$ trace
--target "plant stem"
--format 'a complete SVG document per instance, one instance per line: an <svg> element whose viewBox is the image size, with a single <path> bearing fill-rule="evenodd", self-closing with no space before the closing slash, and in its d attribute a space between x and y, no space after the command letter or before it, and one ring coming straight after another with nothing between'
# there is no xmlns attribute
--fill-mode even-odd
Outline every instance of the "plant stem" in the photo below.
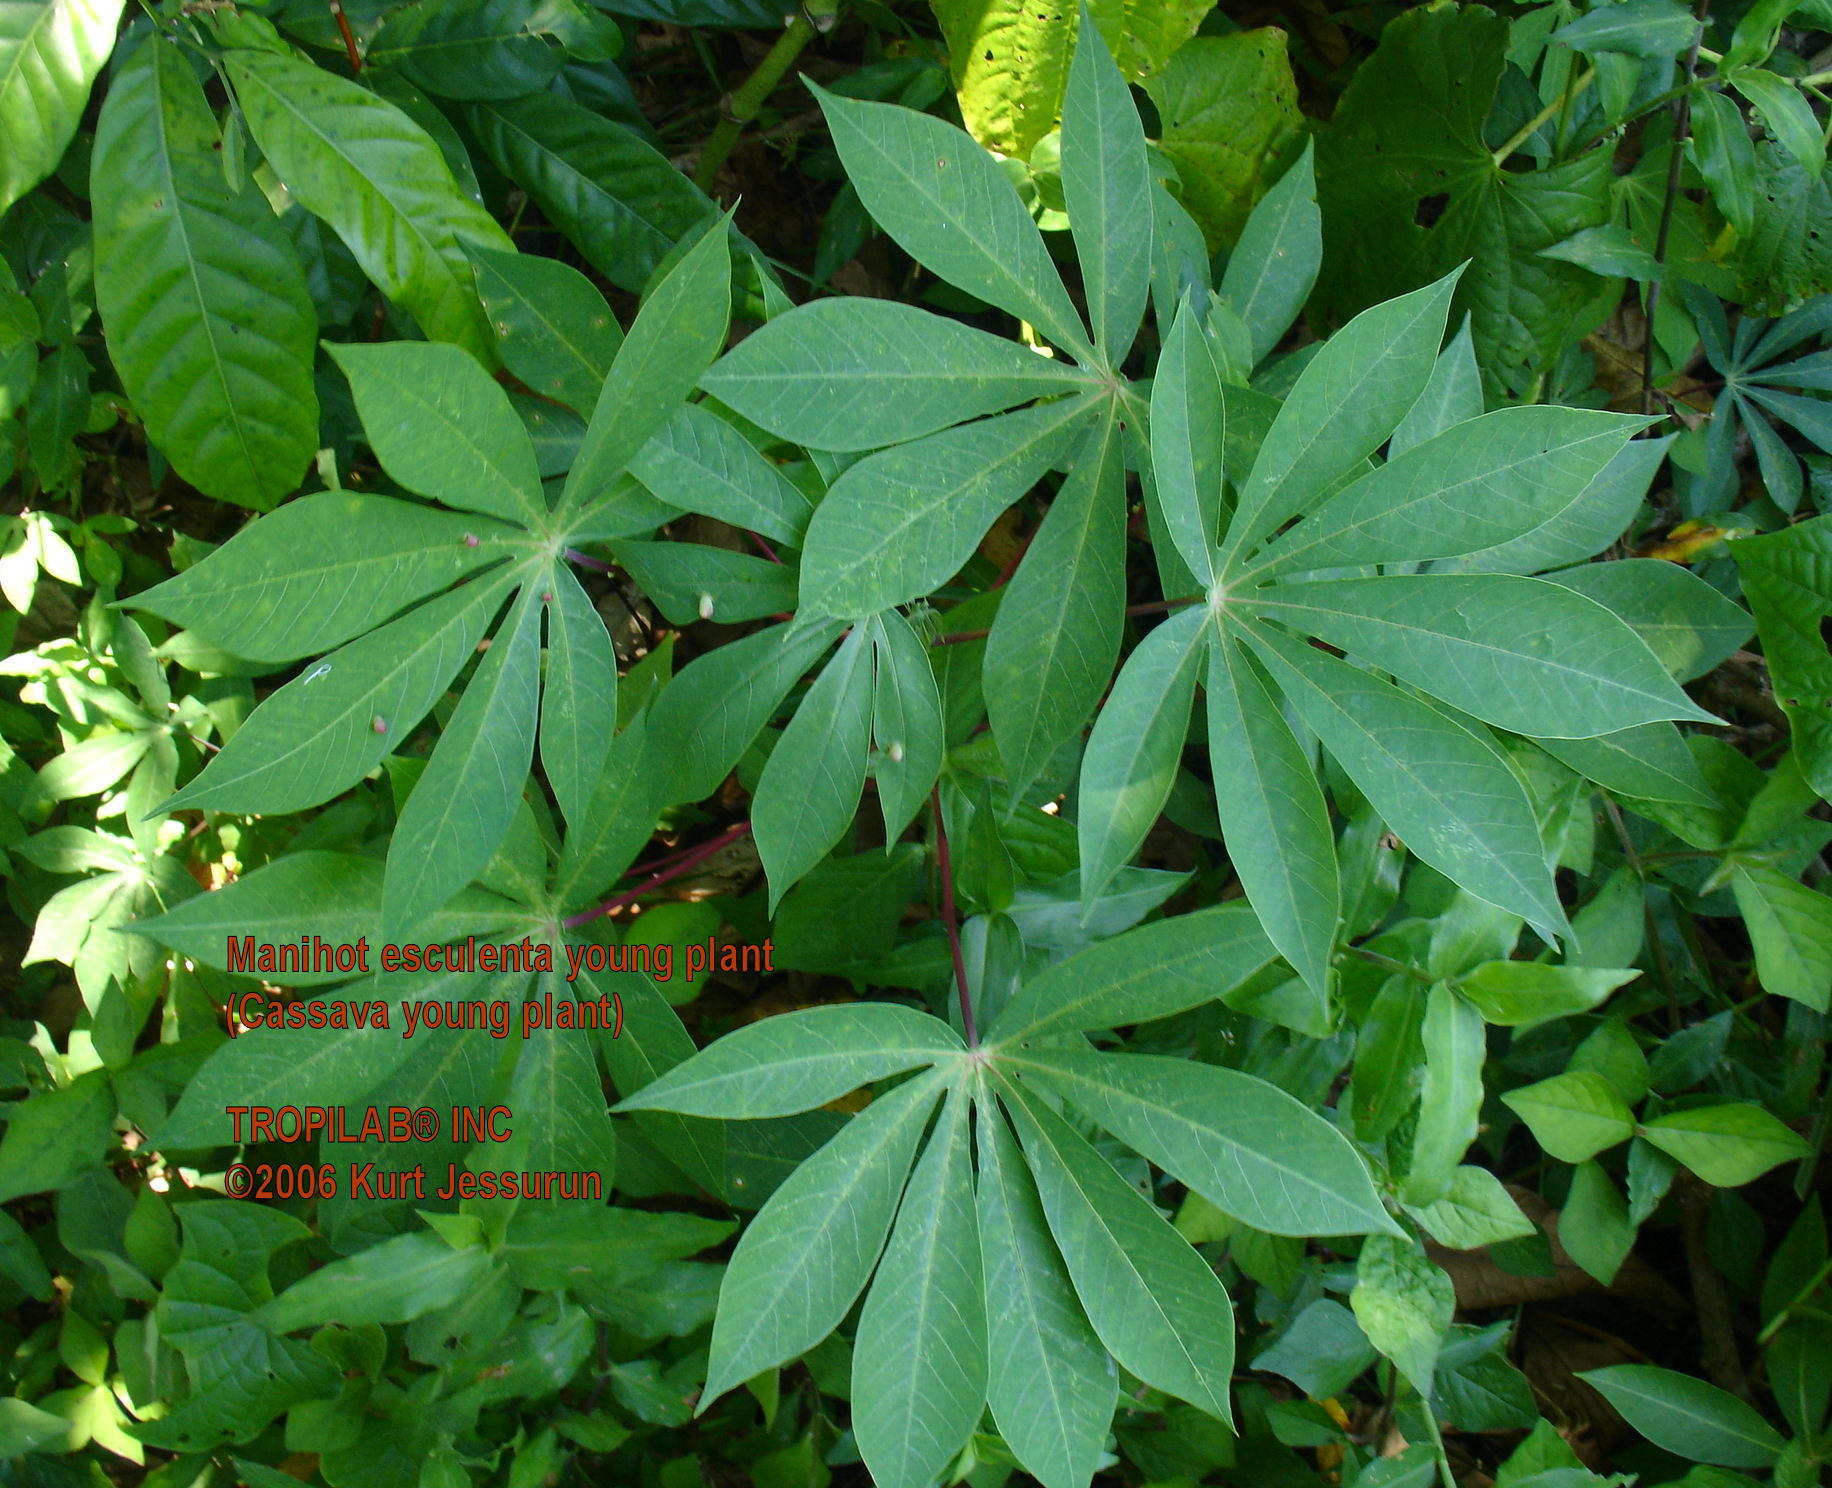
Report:
<svg viewBox="0 0 1832 1488"><path fill-rule="evenodd" d="M747 820L729 829L715 838L681 855L672 866L653 873L637 887L614 896L594 907L567 918L562 923L564 928L571 929L595 919L612 914L666 883L683 876L725 847L751 832L751 823Z"/></svg>
<svg viewBox="0 0 1832 1488"><path fill-rule="evenodd" d="M938 782L932 789L931 797L936 837L937 865L941 881L943 918L955 972L964 1032L969 1048L978 1048L978 1039L959 933L954 898L950 854L941 807Z"/></svg>
<svg viewBox="0 0 1832 1488"><path fill-rule="evenodd" d="M710 192L719 169L728 157L744 126L753 121L791 64L816 33L815 25L804 10L798 9L782 34L756 69L740 88L730 96L729 105L702 149L693 180L701 190Z"/></svg>
<svg viewBox="0 0 1832 1488"><path fill-rule="evenodd" d="M1594 80L1597 70L1592 67L1587 69L1573 82L1498 149L1492 152L1493 165L1498 169L1538 131L1553 116L1569 106Z"/></svg>
<svg viewBox="0 0 1832 1488"><path fill-rule="evenodd" d="M611 573L614 567L611 563L584 553L568 546L563 553L563 557L573 563L601 572Z"/></svg>
<svg viewBox="0 0 1832 1488"><path fill-rule="evenodd" d="M344 42L353 74L362 71L363 63L354 36L345 14L341 0L328 0L328 7Z"/></svg>
<svg viewBox="0 0 1832 1488"><path fill-rule="evenodd" d="M1684 74L1688 90L1673 101L1674 114L1666 184L1654 255L1656 266L1663 266L1681 177L1684 146L1689 129L1691 99L1690 86L1695 80L1705 25L1709 12L1710 0L1697 0L1695 11L1696 31L1685 61ZM1656 317L1663 281L1657 277L1649 283L1646 306L1646 329L1643 357L1643 413L1652 414L1654 405L1653 368Z"/></svg>

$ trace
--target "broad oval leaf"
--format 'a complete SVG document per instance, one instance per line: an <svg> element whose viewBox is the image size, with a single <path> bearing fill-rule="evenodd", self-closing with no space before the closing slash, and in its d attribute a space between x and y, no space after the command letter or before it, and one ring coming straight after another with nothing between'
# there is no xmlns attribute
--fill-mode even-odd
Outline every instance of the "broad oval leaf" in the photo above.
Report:
<svg viewBox="0 0 1832 1488"><path fill-rule="evenodd" d="M478 288L488 318L497 336L497 350L505 366L530 388L554 398L585 417L590 414L622 340L622 330L597 288L579 271L554 259L466 244L465 251L475 269Z"/></svg>
<svg viewBox="0 0 1832 1488"><path fill-rule="evenodd" d="M250 181L234 192L225 182L217 125L187 57L161 36L147 37L115 75L99 118L91 170L97 293L111 356L147 431L181 475L209 495L265 510L297 486L318 446L318 402L313 381L314 308L293 247L264 196Z"/></svg>
<svg viewBox="0 0 1832 1488"><path fill-rule="evenodd" d="M123 7L120 0L7 0L0 4L0 214L56 168L77 129L93 83L111 52Z"/></svg>
<svg viewBox="0 0 1832 1488"><path fill-rule="evenodd" d="M1383 1206L1363 1159L1333 1125L1276 1086L1245 1073L1184 1059L1063 1049L1035 1050L1021 1057L1024 1070L1033 1070L1087 1116L1236 1219L1266 1233L1299 1236L1401 1232Z"/></svg>
<svg viewBox="0 0 1832 1488"><path fill-rule="evenodd" d="M1772 1466L1786 1442L1748 1403L1703 1380L1654 1366L1629 1364L1586 1371L1579 1376L1599 1391L1635 1429L1657 1446L1689 1460L1730 1467L1765 1468Z"/></svg>
<svg viewBox="0 0 1832 1488"><path fill-rule="evenodd" d="M630 460L628 471L657 497L680 509L697 512L797 548L802 548L814 504L728 422L699 404L682 403ZM739 344L741 348L754 342L760 331Z"/></svg>
<svg viewBox="0 0 1832 1488"><path fill-rule="evenodd" d="M509 250L514 245L490 216L460 190L436 142L399 108L360 86L295 57L269 52L236 49L224 60L249 128L266 157L298 202L334 228L373 282L412 314L428 338L456 343L493 366L494 340L484 319L461 241Z"/></svg>
<svg viewBox="0 0 1832 1488"><path fill-rule="evenodd" d="M765 1019L731 1033L625 1099L618 1110L656 1109L731 1119L755 1119L812 1110L875 1080L958 1056L965 1047L945 1022L890 1002L820 1006Z"/></svg>

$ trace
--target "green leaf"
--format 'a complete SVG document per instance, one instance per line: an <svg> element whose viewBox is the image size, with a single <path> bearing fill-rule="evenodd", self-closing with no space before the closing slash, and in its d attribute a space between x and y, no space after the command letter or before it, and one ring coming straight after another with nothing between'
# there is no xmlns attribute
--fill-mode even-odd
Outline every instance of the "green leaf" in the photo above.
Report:
<svg viewBox="0 0 1832 1488"><path fill-rule="evenodd" d="M1430 380L1389 441L1387 452L1388 463L1420 444L1459 425L1483 417L1485 402L1473 345L1470 318L1466 315L1457 334L1438 355Z"/></svg>
<svg viewBox="0 0 1832 1488"><path fill-rule="evenodd" d="M443 595L327 655L263 701L201 772L164 809L205 804L211 810L274 815L318 805L354 785L410 734L472 654L514 579L506 571Z"/></svg>
<svg viewBox="0 0 1832 1488"><path fill-rule="evenodd" d="M969 1098L959 1089L952 1092L901 1199L896 1224L862 1309L854 1343L852 1380L853 1430L866 1468L883 1488L925 1488L945 1473L980 1421L986 1402L988 1374L987 1314L968 1139Z"/></svg>
<svg viewBox="0 0 1832 1488"><path fill-rule="evenodd" d="M873 694L868 628L856 624L806 695L766 761L754 795L752 821L759 854L769 880L769 908L773 914L784 892L826 856L849 826L858 810L870 743Z"/></svg>
<svg viewBox="0 0 1832 1488"><path fill-rule="evenodd" d="M383 899L383 922L389 931L415 926L482 871L503 841L523 794L534 752L540 675L541 609L533 584L527 584L455 710L399 818L390 845Z"/></svg>
<svg viewBox="0 0 1832 1488"><path fill-rule="evenodd" d="M53 172L76 134L92 85L112 51L122 10L121 0L7 0L0 8L0 214Z"/></svg>
<svg viewBox="0 0 1832 1488"><path fill-rule="evenodd" d="M1694 146L1693 157L1716 205L1742 238L1750 237L1757 219L1755 196L1757 176L1756 154L1740 107L1723 93L1702 89L1693 100L1691 118Z"/></svg>
<svg viewBox="0 0 1832 1488"><path fill-rule="evenodd" d="M584 442L568 476L560 505L563 512L576 512L604 490L650 437L666 423L724 344L730 309L730 255L721 225L708 230L649 294L619 349L592 413Z"/></svg>
<svg viewBox="0 0 1832 1488"><path fill-rule="evenodd" d="M1447 1197L1461 1161L1476 1136L1484 1094L1482 1076L1487 1044L1481 1015L1442 982L1430 988L1421 1033L1425 1064L1417 1127L1413 1137L1410 1166L1401 1194L1408 1205L1429 1205Z"/></svg>
<svg viewBox="0 0 1832 1488"><path fill-rule="evenodd" d="M1542 1022L1586 1012L1604 1002L1614 990L1641 975L1638 970L1585 968L1510 960L1485 962L1458 979L1458 991L1476 1007L1487 1022L1500 1026L1530 1028Z"/></svg>
<svg viewBox="0 0 1832 1488"><path fill-rule="evenodd" d="M1249 906L1235 902L1165 919L1104 940L1030 978L985 1033L989 1042L1010 1047L1060 1033L1111 1028L1163 1018L1226 995L1263 969L1277 954Z"/></svg>
<svg viewBox="0 0 1832 1488"><path fill-rule="evenodd" d="M1822 621L1832 613L1832 583L1827 566L1832 557L1832 518L1820 517L1768 535L1741 540L1732 549L1756 623L1778 703L1788 717L1795 754L1805 777L1822 796L1832 796L1832 660L1821 632Z"/></svg>
<svg viewBox="0 0 1832 1488"><path fill-rule="evenodd" d="M1546 862L1532 805L1506 757L1492 741L1410 695L1323 652L1258 627L1249 637L1303 718L1368 798L1379 815L1415 854L1476 895L1555 933L1564 922Z"/></svg>
<svg viewBox="0 0 1832 1488"><path fill-rule="evenodd" d="M1249 331L1252 362L1257 365L1273 349L1296 318L1313 287L1321 261L1321 217L1316 198L1312 143L1308 139L1302 152L1249 215L1230 254L1219 289L1220 297L1240 318Z"/></svg>
<svg viewBox="0 0 1832 1488"><path fill-rule="evenodd" d="M404 6L392 10L365 50L366 64L396 68L428 92L444 97L470 99L512 99L544 90L557 74L565 53L536 31L538 16L535 0L461 0L442 6Z"/></svg>
<svg viewBox="0 0 1832 1488"><path fill-rule="evenodd" d="M538 524L547 512L534 450L506 394L471 357L452 345L405 342L335 345L326 348L347 377L367 439L387 473L407 489L454 506L526 525Z"/></svg>
<svg viewBox="0 0 1832 1488"><path fill-rule="evenodd" d="M91 172L97 301L105 322L109 352L148 434L182 476L212 496L265 510L297 486L317 447L318 404L312 374L316 316L295 252L267 201L250 181L234 191L225 183L217 125L186 56L156 35L141 45L115 75L99 118Z"/></svg>
<svg viewBox="0 0 1832 1488"><path fill-rule="evenodd" d="M1497 1177L1486 1169L1472 1166L1458 1166L1441 1198L1423 1205L1406 1204L1407 1210L1437 1242L1455 1250L1470 1250L1535 1234L1535 1226L1528 1220Z"/></svg>
<svg viewBox="0 0 1832 1488"><path fill-rule="evenodd" d="M1409 410L1429 380L1443 338L1445 319L1457 278L1454 273L1424 288L1365 311L1333 336L1307 364L1277 414L1250 472L1240 480L1238 506L1223 543L1230 568L1287 520L1311 508L1340 479L1380 446Z"/></svg>
<svg viewBox="0 0 1832 1488"><path fill-rule="evenodd" d="M1244 237L1250 207L1266 188L1268 170L1301 124L1296 87L1283 30L1269 26L1225 35L1199 35L1178 48L1163 71L1143 81L1163 124L1158 147L1177 169L1181 197L1211 246L1229 245ZM1257 327L1247 319L1256 362L1290 323L1289 318L1272 333L1265 321ZM1294 265L1293 281L1315 271L1318 245L1313 241ZM1231 291L1224 279L1222 294L1227 298Z"/></svg>
<svg viewBox="0 0 1832 1488"><path fill-rule="evenodd" d="M979 1162L977 1206L990 1342L989 1403L999 1432L1026 1468L1048 1488L1086 1488L1101 1456L1116 1398L1117 1373L1078 1302L1022 1154L1004 1121L987 1112L975 1128Z"/></svg>
<svg viewBox="0 0 1832 1488"><path fill-rule="evenodd" d="M1752 1104L1726 1103L1674 1111L1652 1118L1641 1130L1647 1141L1674 1158L1715 1188L1739 1188L1779 1164L1808 1156L1809 1149L1803 1139L1764 1108Z"/></svg>
<svg viewBox="0 0 1832 1488"><path fill-rule="evenodd" d="M1602 5L1554 30L1547 41L1589 54L1618 53L1645 59L1668 59L1687 48L1700 27L1688 9L1676 0L1623 0L1619 3Z"/></svg>
<svg viewBox="0 0 1832 1488"><path fill-rule="evenodd" d="M265 157L298 202L334 228L371 280L390 298L412 314L429 339L453 342L492 364L494 339L483 317L462 243L510 250L514 246L491 217L459 189L435 140L398 108L357 84L295 57L264 51L239 50L228 53L224 63L249 128Z"/></svg>
<svg viewBox="0 0 1832 1488"><path fill-rule="evenodd" d="M941 701L929 655L907 620L893 609L875 617L872 735L879 751L874 768L880 809L885 822L887 854L925 802L939 775L944 756Z"/></svg>
<svg viewBox="0 0 1832 1488"><path fill-rule="evenodd" d="M531 389L556 399L584 416L590 414L622 340L622 331L596 287L577 270L554 259L467 245L465 251L473 266L484 311L497 336L497 351L505 366Z"/></svg>
<svg viewBox="0 0 1832 1488"><path fill-rule="evenodd" d="M1551 406L1506 408L1454 424L1405 448L1325 501L1302 523L1268 545L1254 572L1261 577L1307 569L1452 558L1494 547L1531 532L1565 510L1625 446L1642 421L1613 414Z"/></svg>
<svg viewBox="0 0 1832 1488"><path fill-rule="evenodd" d="M788 624L774 626L699 656L667 685L649 718L649 736L657 758L670 763L672 772L664 796L666 801L701 800L717 789L798 679L832 643L840 627L836 622L801 631Z"/></svg>
<svg viewBox="0 0 1832 1488"><path fill-rule="evenodd" d="M1338 867L1328 811L1311 762L1254 665L1230 637L1223 636L1210 650L1206 697L1210 755L1220 826L1232 864L1269 937L1314 992L1324 992L1340 913Z"/></svg>
<svg viewBox="0 0 1832 1488"><path fill-rule="evenodd" d="M1768 992L1790 998L1823 1014L1832 995L1832 900L1774 868L1738 863L1732 872L1731 885L1755 954L1758 979Z"/></svg>
<svg viewBox="0 0 1832 1488"><path fill-rule="evenodd" d="M1370 1341L1422 1395L1430 1392L1438 1354L1456 1308L1452 1279L1430 1259L1415 1242L1379 1233L1369 1238L1361 1249L1350 1306Z"/></svg>
<svg viewBox="0 0 1832 1488"><path fill-rule="evenodd" d="M669 505L707 515L735 526L753 529L771 540L802 548L813 508L808 498L730 424L696 403L677 406L669 420L630 460L629 472ZM739 345L749 346L755 335Z"/></svg>
<svg viewBox="0 0 1832 1488"><path fill-rule="evenodd" d="M1009 340L892 300L842 297L814 300L772 320L748 336L701 376L699 385L747 419L779 437L808 448L833 451L866 450L903 442L1039 397L1086 386L1086 376L1066 364L1039 355Z"/></svg>
<svg viewBox="0 0 1832 1488"><path fill-rule="evenodd" d="M1687 1375L1647 1365L1618 1365L1584 1372L1578 1376L1600 1392L1631 1426L1656 1445L1685 1459L1732 1467L1764 1468L1772 1465L1784 1444L1783 1439L1750 1405L1718 1387Z"/></svg>
<svg viewBox="0 0 1832 1488"><path fill-rule="evenodd" d="M1753 67L1733 69L1728 75L1729 83L1758 109L1774 138L1791 154L1809 175L1818 175L1825 164L1825 145L1820 127L1811 107L1793 84L1772 72Z"/></svg>
<svg viewBox="0 0 1832 1488"><path fill-rule="evenodd" d="M1224 475L1222 433L1226 423L1216 368L1192 301L1184 296L1161 353L1151 390L1149 423L1152 473L1158 502L1167 529L1180 557L1200 585L1211 585L1216 577L1215 558Z"/></svg>
<svg viewBox="0 0 1832 1488"><path fill-rule="evenodd" d="M616 1135L609 1119L598 1064L591 1047L580 1035L554 1030L523 1041L506 1100L515 1117L514 1135L482 1161L473 1156L472 1166L519 1171L595 1174L605 1192L611 1191L618 1151ZM557 970L536 979L534 996L547 991L557 1000L575 995ZM547 1211L572 1209L573 1205L554 1198L540 1205ZM522 1201L537 1197L524 1192Z"/></svg>
<svg viewBox="0 0 1832 1488"><path fill-rule="evenodd" d="M1391 1133L1417 1097L1418 1072L1423 1068L1422 1028L1427 987L1416 977L1398 972L1386 979L1357 1028L1354 1061L1346 1096L1355 1134L1364 1141L1376 1141Z"/></svg>
<svg viewBox="0 0 1832 1488"><path fill-rule="evenodd" d="M480 1284L493 1263L484 1248L454 1249L433 1233L423 1231L397 1236L371 1248L324 1266L292 1285L253 1314L263 1324L279 1335L330 1322L344 1327L402 1323L457 1301Z"/></svg>
<svg viewBox="0 0 1832 1488"><path fill-rule="evenodd" d="M1127 85L1082 1L1081 16L1062 106L1061 185L1081 270L1094 341L1104 365L1117 369L1132 345L1148 296L1153 234L1152 214L1138 210L1150 191L1144 134Z"/></svg>
<svg viewBox="0 0 1832 1488"><path fill-rule="evenodd" d="M1573 318L1597 293L1596 277L1578 266L1537 256L1540 249L1609 220L1614 152L1608 145L1546 169L1521 172L1498 169L1484 134L1507 63L1509 21L1480 7L1407 11L1382 30L1379 47L1350 81L1318 143L1318 182L1325 237L1324 268L1316 302L1341 316L1469 262L1453 313L1471 315L1476 353L1492 395L1525 381L1556 353ZM1379 254L1363 251L1376 240L1384 246Z"/></svg>
<svg viewBox="0 0 1832 1488"><path fill-rule="evenodd" d="M1145 1383L1191 1402L1223 1421L1231 1421L1229 1387L1234 1358L1233 1314L1229 1298L1215 1273L1110 1164L1043 1103L1002 1081L1006 1106L1013 1114L1049 1225L1087 1315L1101 1341L1119 1364Z"/></svg>
<svg viewBox="0 0 1832 1488"><path fill-rule="evenodd" d="M943 0L934 7L952 60L952 75L966 125L986 147L1024 160L1057 123L1077 37L1077 23L1073 14L1026 9L1019 1ZM1208 8L1201 0L1177 0L1167 5L1130 8L1116 0L1100 0L1091 6L1096 23L1128 82L1141 82L1161 70L1193 34Z"/></svg>
<svg viewBox="0 0 1832 1488"><path fill-rule="evenodd" d="M981 673L988 712L1013 800L1021 797L1063 743L1080 729L1109 683L1118 651L1124 603L1124 447L1112 412L1087 435L1071 471L1050 506L995 615Z"/></svg>
<svg viewBox="0 0 1832 1488"><path fill-rule="evenodd" d="M1581 1163L1631 1137L1635 1130L1632 1114L1607 1080L1593 1070L1575 1070L1502 1094L1501 1101L1523 1119L1546 1154L1564 1162Z"/></svg>
<svg viewBox="0 0 1832 1488"><path fill-rule="evenodd" d="M540 750L543 769L568 826L576 830L585 825L594 790L608 754L616 724L617 659L604 622L570 570L558 562L549 569L546 582L553 601L547 606L547 659L540 718Z"/></svg>
<svg viewBox="0 0 1832 1488"><path fill-rule="evenodd" d="M847 175L870 215L911 256L949 283L1025 321L1080 362L1097 359L1035 225L1009 178L970 137L942 120L898 106L845 98L811 85L824 114Z"/></svg>
<svg viewBox="0 0 1832 1488"><path fill-rule="evenodd" d="M280 663L316 654L348 641L503 554L502 542L514 529L391 498L327 490L303 496L249 524L199 562L122 603L174 622L250 661Z"/></svg>
<svg viewBox="0 0 1832 1488"><path fill-rule="evenodd" d="M1581 1164L1573 1171L1571 1187L1558 1218L1558 1243L1572 1260L1602 1286L1610 1286L1633 1247L1636 1231L1623 1195L1603 1168L1594 1161Z"/></svg>
<svg viewBox="0 0 1832 1488"><path fill-rule="evenodd" d="M465 108L465 119L491 159L579 249L589 263L619 288L640 293L680 239L718 210L714 203L652 146L629 129L567 98L537 91L526 97L474 103Z"/></svg>
<svg viewBox="0 0 1832 1488"><path fill-rule="evenodd" d="M115 1096L106 1070L94 1070L57 1089L32 1093L10 1112L4 1137L0 1139L0 1203L24 1196L58 1189L102 1161L114 1140Z"/></svg>
<svg viewBox="0 0 1832 1488"><path fill-rule="evenodd" d="M837 1326L863 1288L883 1248L917 1145L944 1082L939 1073L909 1081L877 1099L778 1188L740 1237L721 1286L701 1411L730 1389L809 1350Z"/></svg>
<svg viewBox="0 0 1832 1488"><path fill-rule="evenodd" d="M1208 614L1195 606L1158 625L1128 657L1093 728L1083 757L1078 796L1081 899L1085 913L1141 844L1161 813L1175 780L1188 728L1196 681L1205 649Z"/></svg>
<svg viewBox="0 0 1832 1488"><path fill-rule="evenodd" d="M881 451L847 468L833 484L807 526L800 581L802 615L861 619L926 595L947 582L969 560L992 523L1068 453L1088 425L1089 402L1074 398L997 416Z"/></svg>
<svg viewBox="0 0 1832 1488"><path fill-rule="evenodd" d="M1470 575L1432 574L1285 583L1251 601L1306 633L1313 634L1485 721L1536 737L1589 737L1668 719L1716 721L1683 694L1640 638L1604 607L1543 580L1499 574Z"/></svg>
<svg viewBox="0 0 1832 1488"><path fill-rule="evenodd" d="M944 1021L889 1002L823 1005L761 1020L728 1035L625 1099L619 1110L658 1109L739 1120L788 1115L816 1108L876 1080L958 1056L964 1046Z"/></svg>
<svg viewBox="0 0 1832 1488"><path fill-rule="evenodd" d="M1240 1072L1184 1059L1085 1052L1066 1049L1032 1050L1021 1062L1082 1112L1235 1219L1267 1233L1300 1236L1398 1232L1376 1193L1365 1163L1342 1133L1302 1103L1268 1082Z"/></svg>
<svg viewBox="0 0 1832 1488"><path fill-rule="evenodd" d="M1552 756L1601 786L1634 798L1683 804L1715 811L1720 805L1684 738L1672 724L1655 723L1587 739L1551 739L1535 741Z"/></svg>
<svg viewBox="0 0 1832 1488"><path fill-rule="evenodd" d="M1749 613L1681 564L1654 559L1631 559L1584 565L1545 575L1549 581L1572 588L1610 609L1637 632L1671 675L1681 682L1691 681L1713 670L1748 640L1754 627Z"/></svg>

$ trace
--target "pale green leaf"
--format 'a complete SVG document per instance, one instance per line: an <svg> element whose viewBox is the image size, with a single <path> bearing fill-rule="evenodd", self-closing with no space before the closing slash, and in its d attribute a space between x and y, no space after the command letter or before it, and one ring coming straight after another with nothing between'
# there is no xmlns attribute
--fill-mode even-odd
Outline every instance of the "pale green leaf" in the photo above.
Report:
<svg viewBox="0 0 1832 1488"><path fill-rule="evenodd" d="M1303 150L1247 218L1229 257L1219 288L1220 297L1248 328L1251 360L1256 366L1276 345L1294 321L1313 287L1321 259L1320 213L1316 201L1312 144L1307 141ZM1195 189L1206 195L1206 172Z"/></svg>
<svg viewBox="0 0 1832 1488"><path fill-rule="evenodd" d="M1503 1094L1500 1099L1524 1121L1547 1154L1563 1162L1581 1163L1631 1137L1635 1129L1631 1112L1604 1077L1592 1070L1575 1070Z"/></svg>
<svg viewBox="0 0 1832 1488"><path fill-rule="evenodd" d="M1024 1070L1037 1072L1079 1110L1237 1220L1267 1233L1300 1236L1398 1232L1376 1193L1365 1163L1342 1133L1299 1101L1264 1080L1237 1071L1183 1059L1064 1050L1034 1050L1021 1058Z"/></svg>
<svg viewBox="0 0 1832 1488"><path fill-rule="evenodd" d="M407 489L459 508L526 525L540 523L546 510L534 449L506 394L471 357L450 344L403 342L335 345L327 348L348 379L367 439L387 473Z"/></svg>
<svg viewBox="0 0 1832 1488"><path fill-rule="evenodd" d="M1482 1075L1486 1052L1486 1033L1478 1011L1440 982L1429 990L1421 1034L1425 1063L1417 1127L1413 1137L1410 1166L1401 1194L1408 1205L1430 1205L1447 1197L1464 1155L1476 1136L1484 1093Z"/></svg>
<svg viewBox="0 0 1832 1488"><path fill-rule="evenodd" d="M853 1430L871 1479L885 1488L926 1488L946 1471L980 1421L986 1402L988 1371L987 1314L968 1139L969 1097L957 1089L951 1093L901 1201L894 1230L861 1311L854 1344L851 1399Z"/></svg>
<svg viewBox="0 0 1832 1488"><path fill-rule="evenodd" d="M123 6L119 0L5 0L0 5L0 214L55 170L78 128L93 83L111 54Z"/></svg>
<svg viewBox="0 0 1832 1488"><path fill-rule="evenodd" d="M1641 1131L1647 1140L1716 1188L1738 1188L1779 1164L1808 1156L1810 1150L1802 1138L1761 1106L1742 1103L1724 1103L1668 1112L1649 1120Z"/></svg>
<svg viewBox="0 0 1832 1488"><path fill-rule="evenodd" d="M840 297L814 300L772 320L748 336L702 375L699 385L750 421L786 440L812 449L843 451L873 449L916 438L1029 400L1087 385L1084 374L1054 359L1041 357L1017 343L893 300Z"/></svg>
<svg viewBox="0 0 1832 1488"><path fill-rule="evenodd" d="M1357 1265L1356 1283L1349 1303L1369 1340L1421 1394L1430 1394L1437 1357L1455 1310L1455 1294L1451 1278L1429 1258L1415 1242L1377 1234L1364 1242Z"/></svg>
<svg viewBox="0 0 1832 1488"><path fill-rule="evenodd" d="M1210 756L1220 825L1231 863L1269 936L1314 992L1324 991L1339 917L1340 880L1328 811L1312 765L1257 670L1231 637L1222 637L1210 650L1206 697Z"/></svg>
<svg viewBox="0 0 1832 1488"><path fill-rule="evenodd" d="M733 1032L627 1097L618 1110L664 1110L738 1120L787 1115L814 1109L878 1079L957 1057L964 1045L943 1021L890 1002L822 1005L761 1020Z"/></svg>
<svg viewBox="0 0 1832 1488"><path fill-rule="evenodd" d="M720 1291L701 1409L741 1383L810 1349L838 1325L864 1286L883 1248L920 1137L943 1086L940 1074L913 1080L878 1098L780 1186L744 1231L727 1267Z"/></svg>

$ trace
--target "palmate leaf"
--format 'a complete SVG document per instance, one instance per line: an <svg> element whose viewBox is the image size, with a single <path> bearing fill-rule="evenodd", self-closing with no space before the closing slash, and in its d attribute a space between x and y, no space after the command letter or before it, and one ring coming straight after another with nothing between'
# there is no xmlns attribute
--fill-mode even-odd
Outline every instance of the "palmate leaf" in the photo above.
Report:
<svg viewBox="0 0 1832 1488"><path fill-rule="evenodd" d="M210 495L265 510L297 485L317 445L318 404L312 370L316 317L297 257L272 209L251 181L232 192L224 180L218 129L190 63L175 45L155 36L142 43L118 70L101 112L91 170L98 298L112 358L150 436L183 476Z"/></svg>

